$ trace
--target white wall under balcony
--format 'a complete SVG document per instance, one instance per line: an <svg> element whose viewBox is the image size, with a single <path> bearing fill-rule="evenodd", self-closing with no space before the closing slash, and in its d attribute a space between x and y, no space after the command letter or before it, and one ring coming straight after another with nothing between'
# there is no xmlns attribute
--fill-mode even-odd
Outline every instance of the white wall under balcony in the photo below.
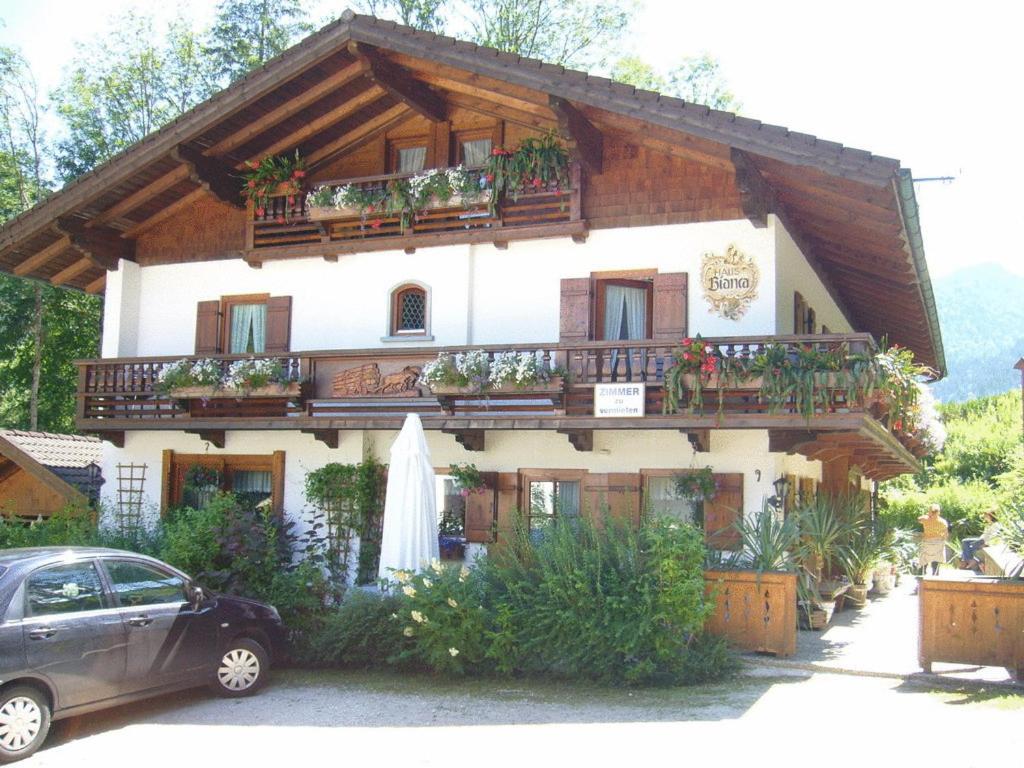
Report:
<svg viewBox="0 0 1024 768"><path fill-rule="evenodd" d="M566 238L513 242L503 251L489 244L423 248L412 254L396 251L342 255L335 263L316 258L266 262L261 270L248 267L241 259L161 265L127 269L109 284L103 355L184 355L194 351L196 304L226 295L256 293L293 296L291 349L300 350L380 347L388 331L390 290L404 282L419 282L430 289L432 345L558 341L560 280L600 271L649 269L689 273L689 333L710 336L772 334L776 329L775 237L770 229L756 229L746 220L594 231L583 245ZM755 259L762 275L758 297L740 321L727 320L711 313L700 288L701 255L706 252L722 253L731 243Z"/></svg>

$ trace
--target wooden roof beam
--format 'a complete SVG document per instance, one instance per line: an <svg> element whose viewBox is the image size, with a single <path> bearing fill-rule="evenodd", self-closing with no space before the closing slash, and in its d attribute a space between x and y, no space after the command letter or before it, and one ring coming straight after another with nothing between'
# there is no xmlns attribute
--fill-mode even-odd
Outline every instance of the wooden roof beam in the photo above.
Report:
<svg viewBox="0 0 1024 768"><path fill-rule="evenodd" d="M353 41L348 42L348 51L362 64L364 76L386 91L394 98L432 122L443 122L447 120L448 108L443 98L424 84L414 79L408 70L393 63L384 58L375 47Z"/></svg>
<svg viewBox="0 0 1024 768"><path fill-rule="evenodd" d="M773 188L765 179L748 154L733 147L731 157L735 170L735 178L743 210L748 219L758 228L766 227L768 215L777 211L779 205Z"/></svg>
<svg viewBox="0 0 1024 768"><path fill-rule="evenodd" d="M205 188L200 187L142 221L122 234L122 238L136 238L156 225L177 213L208 194Z"/></svg>
<svg viewBox="0 0 1024 768"><path fill-rule="evenodd" d="M449 93L446 98L450 105L490 117L498 117L508 122L516 124L532 129L544 131L549 131L557 128L557 122L549 117L544 117L531 112L522 111L512 106L502 104L479 97L466 95L461 93Z"/></svg>
<svg viewBox="0 0 1024 768"><path fill-rule="evenodd" d="M302 142L321 131L341 121L378 100L385 95L385 91L377 86L372 86L337 107L314 119L248 158L247 162L256 162L268 155L273 155L296 147ZM238 170L245 168L246 162L235 165Z"/></svg>
<svg viewBox="0 0 1024 768"><path fill-rule="evenodd" d="M603 134L570 101L551 94L549 98L550 107L557 117L560 131L566 137L574 144L576 157L592 174L601 174L603 170Z"/></svg>
<svg viewBox="0 0 1024 768"><path fill-rule="evenodd" d="M172 156L187 169L190 180L209 192L218 199L236 208L242 208L241 181L230 173L230 169L222 165L219 161L204 156L199 150L187 145L179 145L172 150Z"/></svg>
<svg viewBox="0 0 1024 768"><path fill-rule="evenodd" d="M220 156L232 151L323 97L363 75L363 65L359 62L355 62L325 79L262 116L248 123L244 129L231 134L204 151L205 156Z"/></svg>
<svg viewBox="0 0 1024 768"><path fill-rule="evenodd" d="M102 292L105 288L106 274L102 274L96 279L86 285L84 289L87 294L97 294Z"/></svg>
<svg viewBox="0 0 1024 768"><path fill-rule="evenodd" d="M184 166L178 166L173 170L163 175L154 181L126 197L110 208L105 210L86 223L87 228L96 227L117 220L135 209L189 177L189 169Z"/></svg>
<svg viewBox="0 0 1024 768"><path fill-rule="evenodd" d="M21 262L13 268L12 273L17 276L25 276L37 269L55 257L60 255L66 250L71 247L71 241L69 237L65 235L53 243Z"/></svg>
<svg viewBox="0 0 1024 768"><path fill-rule="evenodd" d="M410 111L405 104L400 103L327 144L311 153L306 157L309 170L311 170L336 156L353 148L373 135L387 130L404 121L410 117Z"/></svg>
<svg viewBox="0 0 1024 768"><path fill-rule="evenodd" d="M89 269L96 266L88 256L83 256L51 277L49 282L53 285L58 286L63 285L77 277Z"/></svg>
<svg viewBox="0 0 1024 768"><path fill-rule="evenodd" d="M86 228L84 222L71 217L59 217L56 224L57 229L69 237L71 246L76 249L85 257L89 258L95 265L104 270L116 270L120 259L135 260L135 243L122 238L120 233L105 227Z"/></svg>

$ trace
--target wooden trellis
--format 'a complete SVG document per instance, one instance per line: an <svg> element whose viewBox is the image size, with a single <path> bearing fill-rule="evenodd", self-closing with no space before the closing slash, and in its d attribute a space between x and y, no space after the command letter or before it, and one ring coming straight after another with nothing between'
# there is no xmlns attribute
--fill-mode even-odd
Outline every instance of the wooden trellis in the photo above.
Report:
<svg viewBox="0 0 1024 768"><path fill-rule="evenodd" d="M117 516L116 521L118 527L122 532L139 528L142 522L142 513L143 493L148 465L144 464L122 464L117 464L118 480Z"/></svg>

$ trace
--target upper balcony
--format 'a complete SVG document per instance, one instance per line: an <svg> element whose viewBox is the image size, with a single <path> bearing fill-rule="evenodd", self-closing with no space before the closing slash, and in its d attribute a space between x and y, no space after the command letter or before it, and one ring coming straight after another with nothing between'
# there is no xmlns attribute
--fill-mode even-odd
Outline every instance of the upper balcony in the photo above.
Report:
<svg viewBox="0 0 1024 768"><path fill-rule="evenodd" d="M406 413L419 413L426 428L452 433L469 450L483 450L486 430L554 430L566 435L577 450L591 450L594 429L674 429L686 433L697 450L709 450L711 429L768 429L770 450L797 453L826 461L842 452L860 457L872 477L883 478L914 469L924 446L903 431L881 393L854 383L858 364L876 351L873 339L866 334L736 337L705 340L720 362L715 374L674 376L679 347L656 341L603 342L321 351L272 356L276 384L231 386L230 365L246 356L224 355L205 358L216 385L168 387L167 369L183 359L171 357L92 360L80 362L77 425L117 442L126 429L166 429L191 431L223 446L224 430L286 429L308 431L330 445L337 445L338 430L400 428ZM425 374L440 355L465 356L472 352L492 370L504 360L526 360L539 374L523 385L493 384L470 371L469 381L424 384ZM845 362L837 369L805 377L805 392L774 384L773 374L740 377L727 372L767 352L795 361L799 355L817 354ZM643 403L638 415L610 417L595 410L595 387L606 384L641 385L635 388ZM666 392L678 384L681 397L666 403Z"/></svg>
<svg viewBox="0 0 1024 768"><path fill-rule="evenodd" d="M296 195L283 191L272 195L264 208L248 207L245 259L255 266L265 261L313 254L331 259L345 253L388 250L414 251L418 247L486 242L502 247L512 240L569 237L581 243L588 230L581 214L582 175L579 163L569 163L569 188L560 188L556 182L528 184L518 189L514 195L506 194L492 206L484 169L468 170L481 193L467 196L456 194L446 200L432 199L420 209L399 214L345 207L318 207L309 205L305 194ZM355 187L368 197L386 197L395 184L413 178L414 174L391 174L317 182L316 186L337 189L344 186Z"/></svg>

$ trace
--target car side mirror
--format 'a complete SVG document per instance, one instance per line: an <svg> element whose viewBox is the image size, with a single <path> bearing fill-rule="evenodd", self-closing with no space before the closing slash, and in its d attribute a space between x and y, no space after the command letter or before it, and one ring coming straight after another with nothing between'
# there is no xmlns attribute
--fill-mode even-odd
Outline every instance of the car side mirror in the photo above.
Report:
<svg viewBox="0 0 1024 768"><path fill-rule="evenodd" d="M191 585L189 588L189 598L193 608L197 609L206 598L205 594L200 586Z"/></svg>

